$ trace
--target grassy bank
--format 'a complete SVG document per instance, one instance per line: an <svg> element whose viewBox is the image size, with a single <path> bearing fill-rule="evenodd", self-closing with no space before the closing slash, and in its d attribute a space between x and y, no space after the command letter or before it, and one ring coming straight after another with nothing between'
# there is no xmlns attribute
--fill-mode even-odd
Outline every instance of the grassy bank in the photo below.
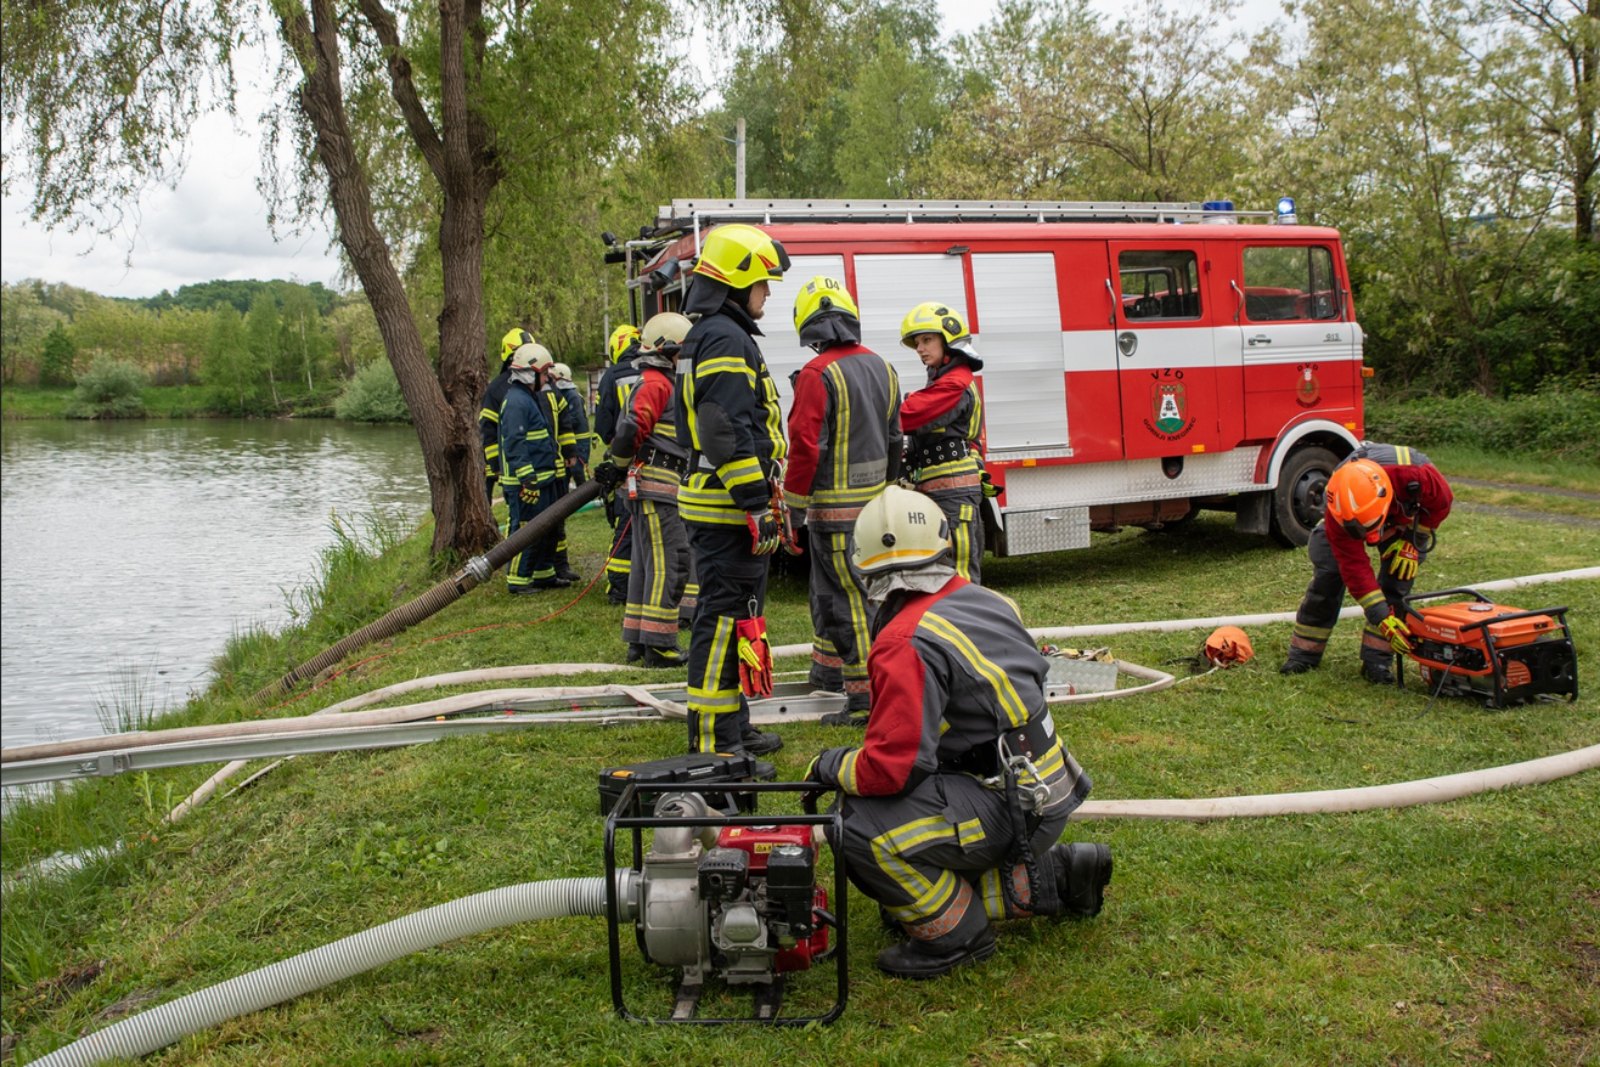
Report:
<svg viewBox="0 0 1600 1067"><path fill-rule="evenodd" d="M73 388L23 385L8 385L0 393L0 417L7 419L66 419L68 407L73 397ZM212 417L218 414L206 388L199 385L178 385L162 386L146 385L140 391L147 418L183 419ZM301 417L331 417L331 405L323 399L305 410L294 412Z"/></svg>
<svg viewBox="0 0 1600 1067"><path fill-rule="evenodd" d="M893 983L871 967L883 940L865 898L852 897L852 1003L840 1024L817 1031L647 1028L620 1022L610 1013L602 921L580 918L533 924L453 943L184 1040L159 1063L736 1063L781 1058L804 1063L1175 1064L1600 1063L1600 842L1600 789L1593 774L1551 785L1404 811L1200 824L1074 823L1068 837L1110 841L1118 863L1105 914L1090 923L1011 925L993 961L934 984ZM159 820L211 767L90 782L6 817L0 861L8 875L58 850L125 840L127 850L64 878L23 883L4 893L0 1021L23 1061L110 1020L430 905L514 882L601 872L596 773L605 766L675 754L684 746L681 725L553 728L383 752L300 758L172 828ZM1498 712L1365 685L1356 678L1356 627L1341 623L1323 671L1290 679L1276 675L1289 627L1253 627L1258 660L1151 696L1061 709L1056 718L1101 798L1228 795L1377 784L1497 765L1595 743L1600 719L1598 698ZM988 562L985 575L1038 625L1292 610L1309 575L1305 554L1234 534L1224 517L1207 515L1179 530L1098 536L1092 551ZM268 714L302 714L383 685L427 674L514 663L618 660L617 612L595 591L554 620L539 621L572 597L510 598L496 581L381 647L322 688ZM424 555L428 535L356 529L325 557L323 587L298 599L298 626L286 635L248 634L232 642L218 684L170 723L249 719L241 698L435 579ZM1534 511L1560 499L1526 492L1513 511L1463 511L1448 523L1423 578L1431 589L1600 561L1600 515ZM1593 693L1600 636L1600 581L1522 590L1503 599L1525 607L1570 604L1586 692ZM1113 638L1118 656L1154 666L1194 654L1203 632ZM768 615L778 644L809 637L803 586L776 583ZM628 995L635 1008L664 1013L669 986L624 940ZM819 747L849 742L849 732L789 726L779 773L795 778ZM605 535L592 511L569 526L581 571L595 573ZM828 976L803 975L790 984L793 1009L813 1008L832 991ZM672 680L658 672L622 671L572 682ZM1582 489L1597 472L1580 466L1559 486Z"/></svg>

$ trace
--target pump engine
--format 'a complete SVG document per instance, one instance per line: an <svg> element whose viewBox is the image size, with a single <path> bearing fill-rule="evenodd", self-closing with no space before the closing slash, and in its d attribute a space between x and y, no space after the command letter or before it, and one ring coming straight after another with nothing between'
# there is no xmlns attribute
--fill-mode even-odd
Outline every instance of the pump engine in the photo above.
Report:
<svg viewBox="0 0 1600 1067"><path fill-rule="evenodd" d="M695 754L614 769L601 773L602 810L606 815L606 854L613 999L620 1015L641 1020L623 1003L618 929L630 923L645 959L680 971L672 1017L650 1021L729 1022L738 1020L696 1018L700 997L709 978L752 991L755 1008L748 1020L785 1024L835 1020L843 1011L846 990L843 860L832 853L838 915L829 910L829 891L817 881L823 836L817 828L838 820L836 815L755 815L756 797L761 792L804 792L804 784L760 782L772 769L746 756ZM832 1010L820 1016L784 1017L781 1013L785 977L831 958L836 962L838 993ZM615 844L618 829L632 831L633 864L618 868Z"/></svg>

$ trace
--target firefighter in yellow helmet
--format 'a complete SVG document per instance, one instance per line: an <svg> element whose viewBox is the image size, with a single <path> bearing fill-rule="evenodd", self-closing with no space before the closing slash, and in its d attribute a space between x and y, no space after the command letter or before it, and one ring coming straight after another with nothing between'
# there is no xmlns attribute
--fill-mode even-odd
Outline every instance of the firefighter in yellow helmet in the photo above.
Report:
<svg viewBox="0 0 1600 1067"><path fill-rule="evenodd" d="M984 432L983 398L973 374L983 368L963 317L951 306L935 301L918 305L905 315L901 328L902 343L916 352L927 371L927 385L906 397L900 412L903 431L908 435L906 465L916 489L937 501L949 520L957 572L974 582L980 581L983 550L982 504L984 493L979 444Z"/></svg>
<svg viewBox="0 0 1600 1067"><path fill-rule="evenodd" d="M1289 651L1280 673L1299 674L1319 666L1347 589L1366 615L1360 655L1362 676L1375 684L1393 684L1393 654L1409 650L1404 601L1436 539L1436 530L1452 510L1453 496L1447 481L1424 453L1406 446L1368 442L1364 443L1331 473L1326 487L1324 519L1313 531L1307 549L1314 572L1296 615ZM1368 544L1376 547L1380 559L1377 574L1367 554Z"/></svg>
<svg viewBox="0 0 1600 1067"><path fill-rule="evenodd" d="M607 341L607 367L596 390L593 435L600 448L607 448L613 443L619 419L640 379L640 370L634 361L640 350L640 329L632 324L624 323L613 330ZM605 494L606 517L614 532L613 541L605 567L608 586L608 602L617 605L626 604L632 553L632 526L628 521L629 511L626 501L619 498L614 490Z"/></svg>
<svg viewBox="0 0 1600 1067"><path fill-rule="evenodd" d="M500 450L498 430L500 411L510 384L509 366L513 352L522 345L534 343L532 335L526 329L514 328L505 334L501 341L499 372L490 381L483 396L479 414L480 435L485 458L486 491L489 501L493 504L500 482Z"/></svg>
<svg viewBox="0 0 1600 1067"><path fill-rule="evenodd" d="M689 746L691 751L746 751L757 755L778 749L781 739L750 727L748 700L741 686L740 655L746 646L735 630L758 626L763 614L770 559L781 539L780 519L771 505L787 449L777 391L756 341L772 280L781 278L790 261L781 245L756 226L733 224L715 227L705 237L685 295L683 313L695 323L685 339L678 364L675 422L679 441L688 454L688 474L678 496L679 511L686 524L700 589L692 627L688 671Z"/></svg>
<svg viewBox="0 0 1600 1067"><path fill-rule="evenodd" d="M897 373L881 356L860 344L859 311L842 280L820 275L802 285L793 310L799 341L817 352L795 376L793 400L788 419L790 448L783 489L792 527L806 526L810 563L810 605L813 624L812 662L809 681L813 689L847 694L846 712L823 719L833 725L864 725L870 704L866 657L870 644L871 612L860 577L852 571L849 557L851 533L862 507L898 476L901 449L900 388Z"/></svg>
<svg viewBox="0 0 1600 1067"><path fill-rule="evenodd" d="M1102 844L1056 842L1092 784L1057 733L1044 697L1047 666L1010 600L961 578L952 565L946 518L937 503L921 494L892 485L863 508L853 530L853 561L879 611L869 665L873 710L861 745L826 749L812 761L805 778L840 793L841 847L854 885L877 902L906 939L879 952L878 967L894 977L931 978L986 958L997 949L991 921L1044 915L1090 917L1100 912L1113 867L1110 849Z"/></svg>

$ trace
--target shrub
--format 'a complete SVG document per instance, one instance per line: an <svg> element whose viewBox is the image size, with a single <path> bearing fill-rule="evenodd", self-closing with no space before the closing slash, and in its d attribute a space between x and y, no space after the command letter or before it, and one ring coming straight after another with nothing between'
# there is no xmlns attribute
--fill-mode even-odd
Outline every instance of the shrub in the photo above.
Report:
<svg viewBox="0 0 1600 1067"><path fill-rule="evenodd" d="M64 413L68 418L89 419L116 418L143 418L146 412L141 393L144 383L144 373L131 363L102 354L96 356L88 370L81 376Z"/></svg>
<svg viewBox="0 0 1600 1067"><path fill-rule="evenodd" d="M1476 394L1402 401L1369 400L1366 419L1368 436L1375 440L1402 441L1423 448L1440 444L1476 447L1487 451L1530 453L1554 458L1600 462L1600 436L1594 428L1600 424L1600 378L1571 376L1547 379L1536 392L1496 402Z"/></svg>
<svg viewBox="0 0 1600 1067"><path fill-rule="evenodd" d="M362 367L350 381L334 405L335 415L341 419L370 422L410 422L411 417L391 366L386 359L378 359Z"/></svg>

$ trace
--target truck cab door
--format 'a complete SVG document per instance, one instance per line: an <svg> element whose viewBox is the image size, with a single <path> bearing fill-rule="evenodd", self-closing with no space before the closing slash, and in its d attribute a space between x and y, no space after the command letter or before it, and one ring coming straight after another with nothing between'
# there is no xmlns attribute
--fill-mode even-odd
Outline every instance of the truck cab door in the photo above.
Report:
<svg viewBox="0 0 1600 1067"><path fill-rule="evenodd" d="M1130 460L1186 455L1216 450L1219 446L1219 402L1213 320L1220 311L1203 291L1205 241L1198 231L1195 236L1156 241L1110 241L1117 363L1125 457Z"/></svg>

